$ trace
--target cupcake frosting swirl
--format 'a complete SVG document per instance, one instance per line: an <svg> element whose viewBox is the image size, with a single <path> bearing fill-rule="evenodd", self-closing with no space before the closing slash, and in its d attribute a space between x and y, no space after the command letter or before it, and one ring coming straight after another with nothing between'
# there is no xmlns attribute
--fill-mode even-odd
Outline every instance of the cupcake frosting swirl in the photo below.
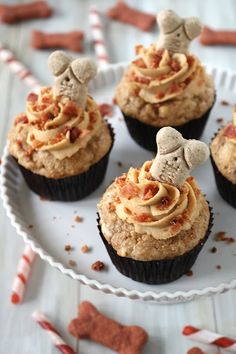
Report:
<svg viewBox="0 0 236 354"><path fill-rule="evenodd" d="M39 95L31 94L27 98L26 115L28 122L28 131L27 142L33 150L37 150L50 151L57 159L62 160L73 155L86 146L92 137L96 134L102 123L102 118L98 107L94 100L88 95L85 108L83 110L73 101L66 97L57 97L53 96L52 89L48 87L42 89Z"/></svg>
<svg viewBox="0 0 236 354"><path fill-rule="evenodd" d="M153 44L146 48L141 45L136 47L136 52L138 55L138 59L133 61L130 69L127 74L127 78L130 83L135 85L139 90L138 94L147 102L152 103L160 103L177 97L188 90L190 93L196 88L196 84L200 86L203 79L203 69L198 59L193 54L172 53L166 49L159 49Z"/></svg>
<svg viewBox="0 0 236 354"><path fill-rule="evenodd" d="M166 183L162 183L153 179L150 173L150 168L153 161L146 161L140 169L134 168L130 168L127 173L116 179L115 183L116 189L115 205L115 210L120 219L124 220L129 223L133 224L136 232L141 234L146 233L151 235L156 239L167 239L175 236L181 231L190 229L194 221L199 214L200 207L198 201L198 196L200 192L196 183L193 177L189 177L181 188L178 188L173 185Z"/></svg>

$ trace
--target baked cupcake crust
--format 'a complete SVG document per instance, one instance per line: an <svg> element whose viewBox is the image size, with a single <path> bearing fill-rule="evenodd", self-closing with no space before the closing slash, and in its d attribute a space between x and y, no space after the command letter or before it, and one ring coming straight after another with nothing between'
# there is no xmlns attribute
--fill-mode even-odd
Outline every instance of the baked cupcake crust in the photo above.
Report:
<svg viewBox="0 0 236 354"><path fill-rule="evenodd" d="M204 237L208 228L210 216L209 205L202 194L198 195L200 208L199 214L193 223L191 228L185 231L181 231L176 235L168 239L157 239L146 233L141 234L136 232L135 231L134 225L120 219L112 208L109 207L113 201L115 189L114 183L107 190L104 195L98 206L100 218L100 223L104 237L112 246L120 256L129 257L136 260L158 260L176 257L182 255L195 247Z"/></svg>

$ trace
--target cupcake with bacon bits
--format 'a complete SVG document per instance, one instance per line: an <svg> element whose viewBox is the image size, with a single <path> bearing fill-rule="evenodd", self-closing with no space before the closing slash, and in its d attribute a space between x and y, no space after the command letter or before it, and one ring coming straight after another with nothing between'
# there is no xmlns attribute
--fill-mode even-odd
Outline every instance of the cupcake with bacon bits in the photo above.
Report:
<svg viewBox="0 0 236 354"><path fill-rule="evenodd" d="M98 206L99 213L98 224L100 235L105 245L113 263L119 272L137 281L152 284L160 284L174 281L190 270L209 235L212 224L212 215L211 210L194 177L189 176L190 171L208 158L209 152L208 146L204 143L196 140L185 140L180 133L171 127L164 127L157 134L156 139L158 152L154 160L145 162L140 168L130 168L128 172L117 178L107 189Z"/></svg>
<svg viewBox="0 0 236 354"><path fill-rule="evenodd" d="M136 46L137 59L133 61L124 75L116 90L115 99L123 114L130 134L137 143L148 150L155 151L155 137L158 130L165 126L171 126L178 130L186 138L199 139L202 133L215 100L215 90L213 80L206 72L199 59L188 51L189 43L200 34L202 26L197 18L193 17L183 19L170 10L164 10L158 14L157 19L160 30L159 40L145 49L141 44Z"/></svg>
<svg viewBox="0 0 236 354"><path fill-rule="evenodd" d="M215 177L216 184L219 192L223 199L233 207L236 208L236 105L233 111L233 120L221 129L218 132L212 140L210 147L211 153L211 160Z"/></svg>
<svg viewBox="0 0 236 354"><path fill-rule="evenodd" d="M109 125L103 120L97 104L88 94L88 83L96 74L96 67L92 60L86 58L74 59L59 50L49 56L48 65L55 77L55 83L53 87L43 87L38 95L34 93L29 94L26 105L26 112L17 116L9 135L9 152L16 160L30 189L36 193L50 200L56 200L69 201L82 199L96 189L102 182L105 174L111 149L113 144L113 133Z"/></svg>

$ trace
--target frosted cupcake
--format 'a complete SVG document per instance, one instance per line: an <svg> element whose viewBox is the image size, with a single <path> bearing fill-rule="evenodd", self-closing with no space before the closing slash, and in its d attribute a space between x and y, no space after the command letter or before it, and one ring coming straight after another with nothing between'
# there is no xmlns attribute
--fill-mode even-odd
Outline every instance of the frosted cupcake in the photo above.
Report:
<svg viewBox="0 0 236 354"><path fill-rule="evenodd" d="M100 234L115 267L123 274L137 281L153 284L159 284L173 281L187 272L193 265L203 245L207 239L212 225L212 218L209 206L194 177L189 177L190 171L209 156L209 151L207 145L195 140L185 140L178 131L170 127L165 127L159 131L156 138L157 142L158 152L154 160L145 162L140 168L130 168L128 172L117 178L109 187L104 194L98 206L99 214L98 225Z"/></svg>
<svg viewBox="0 0 236 354"><path fill-rule="evenodd" d="M211 154L211 160L214 172L216 184L219 192L224 200L236 209L236 106L233 113L233 121L218 131L218 132L213 139L210 146Z"/></svg>
<svg viewBox="0 0 236 354"><path fill-rule="evenodd" d="M137 59L133 61L123 77L116 90L115 99L124 116L127 127L131 136L139 145L155 152L155 137L158 130L165 126L172 126L182 133L185 138L200 138L215 100L215 90L213 80L206 72L199 59L188 51L189 43L200 34L202 26L197 18L193 17L185 19L179 17L172 10L166 10L159 13L157 18L160 29L160 35L158 41L146 48L141 45L136 46Z"/></svg>
<svg viewBox="0 0 236 354"><path fill-rule="evenodd" d="M26 104L26 112L18 115L9 134L9 152L16 160L29 187L36 193L51 200L77 200L83 198L97 188L103 180L113 142L113 134L108 124L103 120L97 104L88 94L88 83L96 74L96 65L89 59L83 58L74 60L61 51L56 51L50 55L48 63L49 67L56 78L54 87L43 87L38 96L34 93L29 94Z"/></svg>

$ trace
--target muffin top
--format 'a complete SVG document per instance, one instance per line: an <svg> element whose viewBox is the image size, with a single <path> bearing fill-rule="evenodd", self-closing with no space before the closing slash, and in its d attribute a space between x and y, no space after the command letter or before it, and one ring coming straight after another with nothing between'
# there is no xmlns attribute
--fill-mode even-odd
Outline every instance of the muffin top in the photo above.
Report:
<svg viewBox="0 0 236 354"><path fill-rule="evenodd" d="M188 48L190 43L200 32L202 27L197 18L193 17L185 19L179 17L172 11L163 11L157 16L160 29L160 35L157 43L153 44L146 48L141 45L136 46L137 59L133 61L124 76L116 92L116 99L120 107L126 114L135 116L136 118L140 118L139 107L137 107L137 112L129 112L128 103L129 96L136 98L142 101L135 104L140 103L141 107L149 104L156 107L156 111L161 106L178 101L196 99L205 95L205 101L210 101L199 110L189 102L187 106L191 118L197 118L205 112L213 102L214 92L214 86L212 80L206 73L198 58L194 55L189 53ZM167 119L167 126L169 117L172 114L167 106L164 111L158 111L159 115ZM178 110L182 112L180 117L184 117L186 113L179 107L175 113L178 119ZM206 88L209 88L211 92L206 92ZM146 115L148 115L147 108Z"/></svg>
<svg viewBox="0 0 236 354"><path fill-rule="evenodd" d="M214 138L210 146L212 156L217 167L224 176L234 184L236 184L236 107L234 107L233 114L233 120L221 129L219 131Z"/></svg>
<svg viewBox="0 0 236 354"><path fill-rule="evenodd" d="M96 66L90 59L82 58L75 60L59 50L49 56L48 63L51 70L55 77L55 84L51 87L42 87L39 94L31 93L27 96L26 111L15 118L14 125L9 134L10 143L9 148L10 153L16 158L20 164L34 172L49 177L58 178L79 173L88 169L90 164L97 162L108 151L111 144L111 139L109 130L101 115L99 108L95 101L88 94L88 83L96 74ZM104 141L104 147L99 147L102 143L100 136Z"/></svg>

